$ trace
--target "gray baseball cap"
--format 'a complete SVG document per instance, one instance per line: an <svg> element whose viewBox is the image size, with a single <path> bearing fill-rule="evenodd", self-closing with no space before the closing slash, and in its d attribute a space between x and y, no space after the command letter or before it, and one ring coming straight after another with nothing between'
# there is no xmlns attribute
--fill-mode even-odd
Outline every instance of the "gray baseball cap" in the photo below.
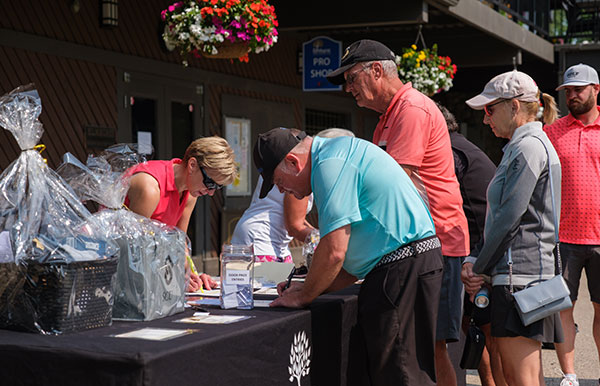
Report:
<svg viewBox="0 0 600 386"><path fill-rule="evenodd" d="M534 80L528 75L519 71L514 70L498 75L493 78L486 84L482 93L466 101L469 106L476 110L482 110L488 104L498 99L510 99L515 98L521 101L528 102L535 102L539 101L538 92L538 87Z"/></svg>
<svg viewBox="0 0 600 386"><path fill-rule="evenodd" d="M570 67L565 71L563 78L563 82L560 86L556 88L557 91L562 89L568 86L583 86L591 84L600 84L599 79L597 71L592 67L585 64L580 63Z"/></svg>

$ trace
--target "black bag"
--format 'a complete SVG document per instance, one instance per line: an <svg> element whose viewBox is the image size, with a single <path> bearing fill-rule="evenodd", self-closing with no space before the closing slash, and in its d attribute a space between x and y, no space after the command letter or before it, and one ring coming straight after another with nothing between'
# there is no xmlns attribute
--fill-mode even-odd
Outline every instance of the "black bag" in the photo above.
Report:
<svg viewBox="0 0 600 386"><path fill-rule="evenodd" d="M463 369L478 369L482 354L485 347L485 336L482 330L474 324L473 319L472 318L469 327L467 331L465 343L460 363L460 367Z"/></svg>

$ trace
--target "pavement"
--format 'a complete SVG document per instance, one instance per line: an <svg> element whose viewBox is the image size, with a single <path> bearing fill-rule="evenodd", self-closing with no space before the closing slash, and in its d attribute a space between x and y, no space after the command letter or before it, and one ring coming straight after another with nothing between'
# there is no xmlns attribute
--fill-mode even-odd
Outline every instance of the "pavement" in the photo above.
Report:
<svg viewBox="0 0 600 386"><path fill-rule="evenodd" d="M581 386L598 386L598 380L600 377L600 362L598 356L598 352L595 345L592 333L593 309L587 288L587 278L583 274L574 313L575 321L578 324L579 332L576 336L575 349L575 368ZM554 350L543 349L542 354L543 368L546 384L552 386L559 386L562 377L558 360ZM467 373L467 386L481 385L477 372L469 370Z"/></svg>

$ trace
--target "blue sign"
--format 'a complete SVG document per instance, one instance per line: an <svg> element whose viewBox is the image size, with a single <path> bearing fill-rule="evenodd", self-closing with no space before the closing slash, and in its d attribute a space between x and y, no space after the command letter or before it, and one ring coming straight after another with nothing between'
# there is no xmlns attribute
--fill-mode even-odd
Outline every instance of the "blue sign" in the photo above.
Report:
<svg viewBox="0 0 600 386"><path fill-rule="evenodd" d="M313 39L307 42L303 43L303 91L323 91L342 90L341 86L330 83L326 78L329 73L339 68L342 48L341 42L322 36Z"/></svg>

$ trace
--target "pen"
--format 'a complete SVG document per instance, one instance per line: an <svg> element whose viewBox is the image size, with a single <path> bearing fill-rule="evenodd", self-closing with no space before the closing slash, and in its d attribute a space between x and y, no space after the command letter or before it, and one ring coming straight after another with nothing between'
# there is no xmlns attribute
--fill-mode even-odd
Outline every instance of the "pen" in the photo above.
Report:
<svg viewBox="0 0 600 386"><path fill-rule="evenodd" d="M289 288L290 285L293 277L296 272L296 267L294 266L291 271L287 278L287 282L282 291L282 292Z"/></svg>

